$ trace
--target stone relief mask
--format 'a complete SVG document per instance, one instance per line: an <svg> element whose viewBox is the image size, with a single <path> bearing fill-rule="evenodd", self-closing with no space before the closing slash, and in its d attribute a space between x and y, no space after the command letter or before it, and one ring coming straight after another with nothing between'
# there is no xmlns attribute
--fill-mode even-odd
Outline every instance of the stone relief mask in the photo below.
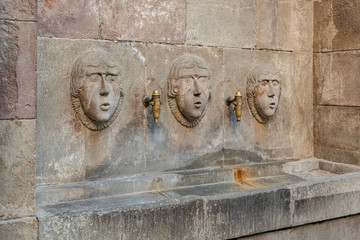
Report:
<svg viewBox="0 0 360 240"><path fill-rule="evenodd" d="M71 84L70 88L72 105L79 118L84 125L91 130L101 130L107 127L115 120L119 113L123 99L123 95L121 89L121 78L119 64L115 56L108 52L101 50L91 50L81 54L76 60L73 66L71 74Z"/></svg>
<svg viewBox="0 0 360 240"><path fill-rule="evenodd" d="M276 112L278 107L281 91L281 76L280 72L274 65L270 64L259 64L249 71L247 78L247 90L246 88L248 105L252 114L259 123L266 123Z"/></svg>
<svg viewBox="0 0 360 240"><path fill-rule="evenodd" d="M185 54L174 61L171 66L168 77L168 95L168 103L173 115L179 123L186 127L194 127L201 121L210 100L211 94L209 83L210 76L208 67L204 60L197 56L189 54Z"/></svg>

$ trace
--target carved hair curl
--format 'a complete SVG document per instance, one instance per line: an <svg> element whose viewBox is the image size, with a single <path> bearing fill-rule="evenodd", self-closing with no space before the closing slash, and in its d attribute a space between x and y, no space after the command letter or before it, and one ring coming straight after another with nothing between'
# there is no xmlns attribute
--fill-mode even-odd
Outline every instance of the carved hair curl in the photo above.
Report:
<svg viewBox="0 0 360 240"><path fill-rule="evenodd" d="M78 56L73 66L71 73L71 81L70 90L73 97L79 97L81 92L82 87L85 74L85 68L92 66L98 66L104 62L109 66L119 66L117 59L110 53L100 49L95 50L90 50L85 52Z"/></svg>
<svg viewBox="0 0 360 240"><path fill-rule="evenodd" d="M183 69L191 69L195 67L208 70L208 69L207 65L203 59L195 55L190 54L186 54L178 58L171 64L169 73L168 78L168 96L174 98L177 96L178 92L178 85L180 77L180 71ZM210 75L208 78L210 79Z"/></svg>

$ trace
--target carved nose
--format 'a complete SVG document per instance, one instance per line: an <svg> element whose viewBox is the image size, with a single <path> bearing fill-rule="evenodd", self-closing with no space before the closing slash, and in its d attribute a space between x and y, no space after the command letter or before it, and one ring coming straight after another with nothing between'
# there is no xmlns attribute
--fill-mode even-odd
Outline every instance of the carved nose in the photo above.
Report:
<svg viewBox="0 0 360 240"><path fill-rule="evenodd" d="M194 96L200 96L201 94L201 87L199 83L197 78L194 78L194 90L193 92Z"/></svg>
<svg viewBox="0 0 360 240"><path fill-rule="evenodd" d="M269 97L273 97L275 94L274 88L271 82L268 86L268 90L267 93Z"/></svg>
<svg viewBox="0 0 360 240"><path fill-rule="evenodd" d="M101 85L100 92L99 92L101 96L107 96L109 94L108 83L106 81L106 76L104 75L102 75Z"/></svg>

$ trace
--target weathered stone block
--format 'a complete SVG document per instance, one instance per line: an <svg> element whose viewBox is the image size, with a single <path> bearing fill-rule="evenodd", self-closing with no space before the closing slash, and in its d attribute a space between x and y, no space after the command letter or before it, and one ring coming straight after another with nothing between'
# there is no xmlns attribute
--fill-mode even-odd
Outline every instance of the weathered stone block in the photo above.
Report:
<svg viewBox="0 0 360 240"><path fill-rule="evenodd" d="M290 0L262 0L260 1L256 1L256 47L262 49L261 48L282 50L305 51L309 52L312 51L313 27L313 1L305 0L296 1Z"/></svg>
<svg viewBox="0 0 360 240"><path fill-rule="evenodd" d="M316 99L317 104L324 105L360 106L360 82L358 78L360 74L360 51L347 51L340 53L324 53L314 54L314 76Z"/></svg>
<svg viewBox="0 0 360 240"><path fill-rule="evenodd" d="M34 199L35 185L35 120L18 120L12 121L8 120L0 121L0 187L1 191L0 198L0 220L24 217L34 215L35 203Z"/></svg>
<svg viewBox="0 0 360 240"><path fill-rule="evenodd" d="M348 173L350 174L336 176L320 182L307 182L295 184L289 188L293 189L291 193L292 199L294 205L293 220L293 225L300 225L312 222L316 222L360 213L360 203L358 200L360 196L360 179L357 173Z"/></svg>
<svg viewBox="0 0 360 240"><path fill-rule="evenodd" d="M358 108L339 107L329 106L319 106L315 108L315 143L317 146L332 147L346 150L355 151L360 151L360 144L359 140L360 136L360 109Z"/></svg>
<svg viewBox="0 0 360 240"><path fill-rule="evenodd" d="M323 1L314 1L314 51L324 51L339 50L358 49L360 46L360 32L359 28L360 24L360 18L359 14L360 8L360 3L356 0L323 0Z"/></svg>
<svg viewBox="0 0 360 240"><path fill-rule="evenodd" d="M38 223L36 219L34 218L23 218L19 219L6 221L0 221L0 237L1 239L12 240L36 240L38 235Z"/></svg>
<svg viewBox="0 0 360 240"><path fill-rule="evenodd" d="M103 39L122 40L132 40L146 42L184 43L185 39L185 24L186 4L186 0L173 0L169 1L145 0L138 1L120 0L115 1L105 0L101 0L101 10L100 14L101 22L101 35Z"/></svg>
<svg viewBox="0 0 360 240"><path fill-rule="evenodd" d="M350 107L321 106L317 106L315 110L314 137L315 147L315 156L327 159L334 161L355 164L359 164L360 144L360 109L357 107L348 108ZM332 152L336 150L336 154L329 154ZM332 148L331 152L327 152L326 149L330 150Z"/></svg>
<svg viewBox="0 0 360 240"><path fill-rule="evenodd" d="M187 2L186 37L187 43L197 45L223 46L234 47L252 48L255 46L256 30L256 10L255 1L247 0L242 1L230 0L223 1L211 0L191 0Z"/></svg>
<svg viewBox="0 0 360 240"><path fill-rule="evenodd" d="M51 1L47 0L38 0L38 35L48 37L82 38L99 38L99 0L82 0L78 1L66 0Z"/></svg>
<svg viewBox="0 0 360 240"><path fill-rule="evenodd" d="M36 19L36 0L30 0L26 1L20 0L2 0L0 3L0 19L13 20L22 20L35 21Z"/></svg>
<svg viewBox="0 0 360 240"><path fill-rule="evenodd" d="M316 146L315 144L314 151L314 156L317 157L343 163L349 164L360 165L360 152L358 151L351 151L340 149L329 147L324 147Z"/></svg>
<svg viewBox="0 0 360 240"><path fill-rule="evenodd" d="M229 239L246 235L278 229L289 225L291 220L290 207L290 191L286 189L271 188L266 191L261 190L252 192L248 191L244 193L239 197L240 194L235 194L226 198L221 198L218 196L210 197L206 204L207 211L206 214L206 223L205 227L206 231L206 239Z"/></svg>
<svg viewBox="0 0 360 240"><path fill-rule="evenodd" d="M106 198L84 202L76 202L50 206L40 209L45 214L39 217L39 235L40 239L165 239L203 239L201 236L204 230L203 225L204 213L202 200L186 200L179 202L174 202L159 194L141 194L143 195L115 198Z"/></svg>
<svg viewBox="0 0 360 240"><path fill-rule="evenodd" d="M36 114L36 76L35 72L36 68L36 23L5 21L0 21L0 103L0 119L27 118L35 118Z"/></svg>
<svg viewBox="0 0 360 240"><path fill-rule="evenodd" d="M360 232L359 223L360 225L360 215L354 216L332 220L319 223L302 226L294 228L267 233L257 235L248 237L239 238L239 240L300 240L298 239L307 240L311 240L315 239L320 240L327 240L350 239L358 239Z"/></svg>
<svg viewBox="0 0 360 240"><path fill-rule="evenodd" d="M222 64L222 54L221 50L214 48L204 48L177 46L164 46L156 44L152 44L147 47L145 54L147 70L146 89L149 96L155 88L161 92L161 112L158 124L154 124L149 108L146 113L147 119L145 128L147 168L150 171L154 171L208 167L222 164L222 114L224 102L222 95L222 85L223 81ZM207 107L201 120L195 127L188 128L180 124L173 115L170 109L167 89L170 66L174 60L187 53L201 57L208 66L209 74L208 84L211 90L211 98L207 103Z"/></svg>
<svg viewBox="0 0 360 240"><path fill-rule="evenodd" d="M312 53L297 53L266 51L254 51L230 49L224 49L224 69L225 73L224 92L224 99L228 96L234 96L236 91L240 91L243 97L242 116L240 122L236 121L236 116L232 111L233 107L227 107L224 103L224 137L225 161L231 161L235 160L242 161L261 161L265 159L269 159L300 158L312 156L313 142L313 133L312 126L313 118L312 114L313 110L312 77ZM272 63L281 71L281 93L278 108L275 114L267 123L263 124L259 123L253 116L250 111L246 95L246 78L249 70L259 63Z"/></svg>
<svg viewBox="0 0 360 240"><path fill-rule="evenodd" d="M37 178L39 184L57 184L80 181L87 179L99 179L105 177L115 177L137 173L145 171L144 148L144 107L142 103L142 98L145 94L144 88L145 78L145 67L138 54L137 45L125 43L118 43L103 41L81 40L68 40L40 38L38 42L38 88L37 161ZM110 126L100 131L92 131L85 127L78 118L72 106L70 98L70 74L75 60L79 54L91 49L102 49L114 54L119 62L121 71L121 86L124 96L124 101L118 117Z"/></svg>

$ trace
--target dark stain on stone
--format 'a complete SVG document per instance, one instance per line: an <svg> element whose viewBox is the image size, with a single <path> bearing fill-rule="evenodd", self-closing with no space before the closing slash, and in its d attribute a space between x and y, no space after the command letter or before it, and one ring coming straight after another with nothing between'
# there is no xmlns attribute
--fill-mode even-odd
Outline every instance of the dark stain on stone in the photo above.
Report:
<svg viewBox="0 0 360 240"><path fill-rule="evenodd" d="M264 156L264 151L259 149L254 151L244 150L224 149L225 164L240 164L246 162L260 162L265 160L263 154Z"/></svg>
<svg viewBox="0 0 360 240"><path fill-rule="evenodd" d="M6 116L12 113L16 110L16 105L18 101L18 87L16 69L17 61L19 54L20 50L18 45L18 41L19 27L15 24L9 21L2 21L0 24L0 116Z"/></svg>
<svg viewBox="0 0 360 240"><path fill-rule="evenodd" d="M69 122L73 127L76 132L81 132L82 128L82 125L80 121L77 117L73 116Z"/></svg>
<svg viewBox="0 0 360 240"><path fill-rule="evenodd" d="M3 175L4 174L7 167L6 166L4 161L2 157L0 155L0 173Z"/></svg>
<svg viewBox="0 0 360 240"><path fill-rule="evenodd" d="M22 121L16 120L15 123L18 127L21 127L22 125Z"/></svg>
<svg viewBox="0 0 360 240"><path fill-rule="evenodd" d="M344 46L348 46L352 48L359 46L360 28L359 29L360 23L360 17L359 13L360 9L360 2L357 0L334 0L332 4L333 10L332 8L333 14L333 21L338 31L332 42L335 49L340 49Z"/></svg>
<svg viewBox="0 0 360 240"><path fill-rule="evenodd" d="M309 212L310 207L311 199L302 199L295 201L295 215L297 216L301 216Z"/></svg>
<svg viewBox="0 0 360 240"><path fill-rule="evenodd" d="M117 144L111 147L111 153L107 156L103 157L100 164L96 166L90 166L86 167L85 172L85 180L96 180L109 178L113 178L140 173L144 172L144 166L141 164L137 165L134 163L140 159L134 159L134 153L139 151L137 145L140 143L134 142L139 130L138 131L139 125L136 123L132 122L123 127L117 134L116 138L117 140Z"/></svg>
<svg viewBox="0 0 360 240"><path fill-rule="evenodd" d="M173 170L177 170L194 169L208 167L218 167L222 165L223 163L223 157L222 150L219 151L210 153L208 153L202 156L194 158L191 160L191 164L189 164L183 167L175 169L170 169Z"/></svg>

